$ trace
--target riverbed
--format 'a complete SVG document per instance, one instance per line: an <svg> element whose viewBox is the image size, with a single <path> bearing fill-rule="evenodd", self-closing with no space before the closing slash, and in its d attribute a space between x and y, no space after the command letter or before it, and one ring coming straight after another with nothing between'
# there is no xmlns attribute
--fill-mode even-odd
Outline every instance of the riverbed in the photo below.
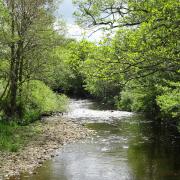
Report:
<svg viewBox="0 0 180 180"><path fill-rule="evenodd" d="M94 135L78 142L65 145L52 160L47 161L31 175L27 174L23 174L19 179L26 180L176 180L180 179L180 136L175 127L171 127L145 118L143 116L128 112L120 111L108 110L97 103L90 100L71 100L69 113L65 114L64 117L78 124L82 124L95 132Z"/></svg>

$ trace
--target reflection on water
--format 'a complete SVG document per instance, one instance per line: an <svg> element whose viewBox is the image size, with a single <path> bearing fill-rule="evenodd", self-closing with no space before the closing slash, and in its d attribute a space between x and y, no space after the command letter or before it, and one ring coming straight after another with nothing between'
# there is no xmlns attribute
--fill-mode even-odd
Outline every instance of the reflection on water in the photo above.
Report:
<svg viewBox="0 0 180 180"><path fill-rule="evenodd" d="M22 176L21 179L40 180L176 180L180 179L180 138L179 134L175 129L164 127L151 121L147 120L142 117L125 112L115 111L110 111L98 110L97 105L94 109L92 102L87 100L83 101L72 101L70 108L71 112L65 116L79 122L86 122L87 127L96 131L97 133L92 137L83 141L74 144L66 145L53 160L46 162L42 167L38 169L35 175L29 176Z"/></svg>

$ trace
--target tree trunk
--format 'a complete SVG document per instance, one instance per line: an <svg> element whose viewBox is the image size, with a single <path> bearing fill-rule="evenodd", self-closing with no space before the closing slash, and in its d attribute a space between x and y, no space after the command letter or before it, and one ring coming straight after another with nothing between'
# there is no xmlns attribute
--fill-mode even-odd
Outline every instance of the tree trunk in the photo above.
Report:
<svg viewBox="0 0 180 180"><path fill-rule="evenodd" d="M14 8L14 3L15 2L11 1L11 16L12 20L11 25L11 36L12 40L11 47L11 57L10 74L10 89L9 100L9 104L6 111L6 115L11 119L11 118L16 117L17 103L16 105L17 93L17 67L16 52L16 48L14 40L15 34L15 21L14 12L15 6Z"/></svg>
<svg viewBox="0 0 180 180"><path fill-rule="evenodd" d="M19 68L18 79L18 92L19 100L18 111L18 115L20 119L23 117L23 109L22 94L22 89L23 73L23 41L20 40L18 44L17 58L19 63L18 62L19 67L17 68Z"/></svg>

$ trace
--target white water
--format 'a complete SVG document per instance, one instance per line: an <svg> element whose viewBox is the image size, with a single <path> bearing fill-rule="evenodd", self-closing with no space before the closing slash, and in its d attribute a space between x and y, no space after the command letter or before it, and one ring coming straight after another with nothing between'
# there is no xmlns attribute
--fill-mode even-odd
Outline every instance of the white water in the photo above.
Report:
<svg viewBox="0 0 180 180"><path fill-rule="evenodd" d="M71 119L77 119L81 121L86 121L90 119L91 119L91 121L110 121L113 119L119 119L124 117L128 117L133 115L133 113L124 111L105 110L100 110L88 109L89 106L93 105L93 102L91 102L87 100L74 100L70 102L69 113L64 116Z"/></svg>

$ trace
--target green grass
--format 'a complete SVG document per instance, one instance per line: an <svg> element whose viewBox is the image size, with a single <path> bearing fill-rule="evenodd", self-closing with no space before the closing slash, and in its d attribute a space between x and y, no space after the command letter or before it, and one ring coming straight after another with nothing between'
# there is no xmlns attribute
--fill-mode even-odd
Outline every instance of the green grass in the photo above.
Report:
<svg viewBox="0 0 180 180"><path fill-rule="evenodd" d="M39 125L38 127L38 122L35 123L27 126L20 126L14 123L10 124L0 122L0 151L3 151L16 152L21 148L25 146L30 140L34 139L41 133L41 129Z"/></svg>

